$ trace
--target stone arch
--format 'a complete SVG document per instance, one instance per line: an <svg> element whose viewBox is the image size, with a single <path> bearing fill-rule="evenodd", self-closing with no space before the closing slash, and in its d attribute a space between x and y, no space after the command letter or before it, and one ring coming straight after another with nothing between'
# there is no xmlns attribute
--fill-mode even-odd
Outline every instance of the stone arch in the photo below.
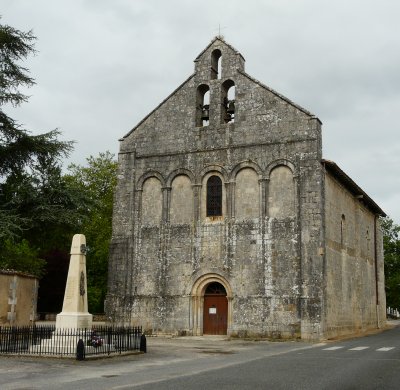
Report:
<svg viewBox="0 0 400 390"><path fill-rule="evenodd" d="M215 49L211 54L211 79L221 79L222 75L222 55L221 50L217 49Z"/></svg>
<svg viewBox="0 0 400 390"><path fill-rule="evenodd" d="M227 335L231 334L232 324L232 305L233 293L230 284L226 278L219 274L215 273L208 273L199 277L194 283L191 292L191 313L192 329L193 335L203 335L203 320L204 298L204 294L208 285L213 282L220 283L225 289L228 303L227 326Z"/></svg>
<svg viewBox="0 0 400 390"><path fill-rule="evenodd" d="M236 114L235 110L236 88L235 82L231 79L227 79L222 83L221 88L221 124L228 123L233 123L235 120Z"/></svg>
<svg viewBox="0 0 400 390"><path fill-rule="evenodd" d="M141 204L140 208L141 212L141 221L143 225L153 226L157 226L161 223L163 216L163 197L162 184L157 176L153 175L149 175L143 182L141 188Z"/></svg>
<svg viewBox="0 0 400 390"><path fill-rule="evenodd" d="M293 171L287 164L278 164L271 169L268 176L268 195L267 202L268 216L280 219L290 217L294 217L296 214L296 210L297 188Z"/></svg>
<svg viewBox="0 0 400 390"><path fill-rule="evenodd" d="M202 220L210 221L220 221L224 219L228 212L227 189L226 187L228 183L228 175L225 169L218 165L211 165L203 169L201 173L201 177L200 206L200 216ZM221 210L222 209L221 215L213 217L207 217L207 182L211 176L216 176L220 178L222 182L222 192L221 196L222 204Z"/></svg>
<svg viewBox="0 0 400 390"><path fill-rule="evenodd" d="M174 175L170 185L170 201L169 220L171 224L188 224L192 223L193 219L193 212L194 208L193 199L193 189L192 182L190 177L184 173Z"/></svg>
<svg viewBox="0 0 400 390"><path fill-rule="evenodd" d="M176 176L183 175L187 176L193 185L195 182L195 177L193 173L189 170L184 168L178 168L170 173L167 178L166 182L166 186L169 187L171 187L172 182L175 178Z"/></svg>
<svg viewBox="0 0 400 390"><path fill-rule="evenodd" d="M142 191L143 189L143 185L146 180L151 177L155 177L156 178L160 181L162 189L163 187L164 189L166 182L165 184L165 180L161 173L158 173L160 172L154 170L150 170L142 175L138 180L137 185L137 189L138 191Z"/></svg>
<svg viewBox="0 0 400 390"><path fill-rule="evenodd" d="M297 176L297 171L296 173L295 165L290 161L286 159L279 159L274 161L268 165L265 171L265 177L269 180L272 170L278 166L285 166L289 168L294 176Z"/></svg>
<svg viewBox="0 0 400 390"><path fill-rule="evenodd" d="M209 125L210 111L210 88L208 84L202 84L198 86L196 94L196 126L201 127Z"/></svg>
<svg viewBox="0 0 400 390"><path fill-rule="evenodd" d="M242 161L234 167L230 174L230 182L235 181L238 172L242 169L247 168L252 168L258 175L260 180L261 179L263 178L262 170L257 163L250 161Z"/></svg>
<svg viewBox="0 0 400 390"><path fill-rule="evenodd" d="M257 173L252 167L242 167L242 169L238 170L235 179L233 186L233 210L236 221L253 220L260 217L260 205L261 191L259 175Z"/></svg>
<svg viewBox="0 0 400 390"><path fill-rule="evenodd" d="M228 183L229 176L227 171L221 165L213 164L214 165L209 165L202 169L199 176L198 181L202 182L205 176L209 173L214 172L218 172L220 175L224 183Z"/></svg>

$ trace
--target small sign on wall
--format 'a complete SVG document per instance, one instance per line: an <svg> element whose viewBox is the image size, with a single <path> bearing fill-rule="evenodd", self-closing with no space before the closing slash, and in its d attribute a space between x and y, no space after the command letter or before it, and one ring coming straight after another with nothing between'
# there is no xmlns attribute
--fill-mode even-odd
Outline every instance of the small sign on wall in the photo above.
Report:
<svg viewBox="0 0 400 390"><path fill-rule="evenodd" d="M209 314L216 314L217 312L217 308L215 307L210 307L209 310Z"/></svg>

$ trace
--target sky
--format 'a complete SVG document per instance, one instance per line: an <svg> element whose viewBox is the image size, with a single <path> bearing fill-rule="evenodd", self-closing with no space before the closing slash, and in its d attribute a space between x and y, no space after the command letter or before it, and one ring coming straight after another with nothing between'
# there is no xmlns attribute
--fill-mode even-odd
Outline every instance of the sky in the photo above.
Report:
<svg viewBox="0 0 400 390"><path fill-rule="evenodd" d="M5 111L36 135L59 127L63 140L75 140L75 149L64 165L71 163L86 164L86 158L107 151L118 154L119 140L194 72L194 59L219 33L246 58L246 72L268 86L315 114L323 122L323 157L336 162L396 223L400 223L400 144L398 115L400 110L400 2L396 0L205 0L201 1L181 0L0 0L0 22L24 31L32 29L37 38L37 54L23 62L38 83L28 90L30 101L15 109L9 108Z"/></svg>

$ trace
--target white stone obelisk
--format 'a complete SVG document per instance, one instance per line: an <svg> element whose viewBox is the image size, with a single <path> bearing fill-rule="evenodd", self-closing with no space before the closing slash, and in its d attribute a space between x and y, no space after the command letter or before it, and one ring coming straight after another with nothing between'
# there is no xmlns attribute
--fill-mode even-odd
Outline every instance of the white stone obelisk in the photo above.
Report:
<svg viewBox="0 0 400 390"><path fill-rule="evenodd" d="M67 328L72 329L89 329L92 325L92 315L88 312L87 289L86 266L86 240L84 235L80 234L76 234L73 238L71 248L69 269L65 291L62 312L57 315L56 320L56 329L63 329Z"/></svg>

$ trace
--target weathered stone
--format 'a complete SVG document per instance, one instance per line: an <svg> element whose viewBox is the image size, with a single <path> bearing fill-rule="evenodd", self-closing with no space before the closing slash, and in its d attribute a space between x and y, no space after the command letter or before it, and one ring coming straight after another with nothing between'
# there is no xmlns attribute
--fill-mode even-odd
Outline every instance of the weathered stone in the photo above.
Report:
<svg viewBox="0 0 400 390"><path fill-rule="evenodd" d="M236 50L220 38L215 38L195 61L195 72L152 112L121 140L119 159L119 179L115 197L108 289L106 304L107 315L112 321L144 326L145 331L196 335L204 333L216 310L207 300L212 286L222 285L227 297L226 333L239 336L260 336L316 339L378 326L384 320L385 308L383 277L382 237L376 217L383 211L333 163L322 159L321 122L311 113L249 76L244 70L244 59ZM210 177L218 176L223 186L209 191ZM217 75L216 64L220 56L222 66ZM342 215L347 223L343 228Z"/></svg>
<svg viewBox="0 0 400 390"><path fill-rule="evenodd" d="M4 270L0 269L0 326L4 325L19 326L26 326L34 323L36 317L39 282L38 278L31 275L16 271L10 270Z"/></svg>

